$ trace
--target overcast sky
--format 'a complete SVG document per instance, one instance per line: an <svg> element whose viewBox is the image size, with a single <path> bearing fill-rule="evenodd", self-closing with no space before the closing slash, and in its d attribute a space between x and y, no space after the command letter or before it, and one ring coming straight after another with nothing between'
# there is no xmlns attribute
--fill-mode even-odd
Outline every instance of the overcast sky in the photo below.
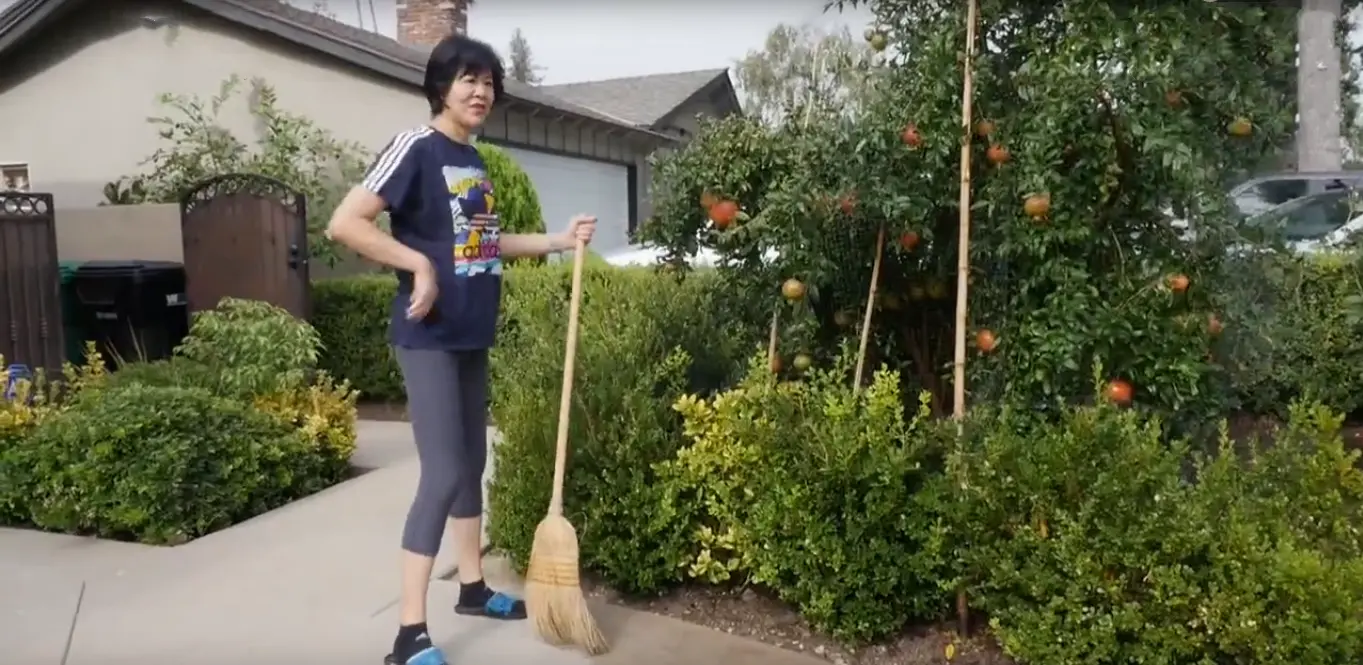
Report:
<svg viewBox="0 0 1363 665"><path fill-rule="evenodd" d="M470 34L495 45L504 57L513 31L519 27L529 40L535 58L544 69L545 82L551 84L616 77L726 67L751 50L759 49L767 33L779 23L810 24L831 29L845 23L859 35L872 16L865 6L842 13L823 11L824 0L541 0L478 0L470 12ZM324 0L329 10L341 20L376 31L394 37L396 19L395 0ZM287 0L302 8L312 8L318 0ZM10 5L14 0L0 0L0 9ZM1352 36L1356 43L1361 36L1357 30Z"/></svg>
<svg viewBox="0 0 1363 665"><path fill-rule="evenodd" d="M496 46L504 57L514 29L521 28L529 43L535 60L544 68L545 83L551 84L658 73L727 67L750 50L760 49L767 33L779 23L808 24L830 27L846 23L859 35L872 16L865 7L839 15L836 10L824 14L824 0L603 0L477 0L470 12L469 33ZM373 30L370 2L379 32L393 37L395 28L395 0L326 0L328 8L341 20ZM315 0L289 0L300 7L312 7Z"/></svg>
<svg viewBox="0 0 1363 665"><path fill-rule="evenodd" d="M751 50L760 49L767 33L779 23L808 24L829 28L847 24L859 35L872 16L866 6L842 14L823 11L824 0L549 0L478 0L470 13L470 34L494 45L504 57L513 31L519 27L526 36L535 58L543 68L545 83L552 84L607 78L726 67ZM395 0L324 0L329 10L340 20L369 29L395 37ZM285 0L303 8L312 9L318 0ZM15 1L0 0L0 11Z"/></svg>

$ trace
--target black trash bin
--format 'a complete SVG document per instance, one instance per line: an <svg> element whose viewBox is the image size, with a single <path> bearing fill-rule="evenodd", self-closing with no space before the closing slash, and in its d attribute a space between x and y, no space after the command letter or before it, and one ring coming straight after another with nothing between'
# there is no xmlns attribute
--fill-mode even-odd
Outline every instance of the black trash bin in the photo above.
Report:
<svg viewBox="0 0 1363 665"><path fill-rule="evenodd" d="M94 341L111 371L123 363L167 359L189 332L189 319L186 294L186 276L182 263L134 260L130 261L94 261L85 263L77 269L72 285L79 314L87 336Z"/></svg>

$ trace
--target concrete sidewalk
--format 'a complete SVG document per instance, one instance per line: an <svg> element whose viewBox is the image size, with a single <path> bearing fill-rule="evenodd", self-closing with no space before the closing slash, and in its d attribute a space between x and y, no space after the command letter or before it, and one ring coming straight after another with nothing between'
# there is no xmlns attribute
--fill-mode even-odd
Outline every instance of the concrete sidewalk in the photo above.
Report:
<svg viewBox="0 0 1363 665"><path fill-rule="evenodd" d="M405 423L362 423L357 465L379 467L358 478L271 513L176 548L159 548L0 528L0 662L10 665L137 665L159 660L187 665L305 662L377 665L390 645L396 623L397 543L418 472ZM762 665L805 665L824 662L682 622L612 606L597 605L594 612L616 648L595 662L661 665L734 661ZM504 623L456 616L451 611L458 585L437 579L429 596L432 634L454 663L490 662L577 665L591 660L576 652L547 647L534 636L527 622ZM491 558L485 567L489 582L515 592L521 585L507 566ZM437 575L453 568L448 541L436 566Z"/></svg>

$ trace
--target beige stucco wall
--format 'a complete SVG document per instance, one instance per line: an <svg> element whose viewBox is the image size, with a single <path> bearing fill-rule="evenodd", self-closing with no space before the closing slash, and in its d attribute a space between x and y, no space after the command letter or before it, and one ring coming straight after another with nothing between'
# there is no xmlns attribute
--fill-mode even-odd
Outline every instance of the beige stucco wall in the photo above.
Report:
<svg viewBox="0 0 1363 665"><path fill-rule="evenodd" d="M417 91L361 74L356 70L266 36L251 36L175 3L127 0L84 5L79 18L63 21L60 29L45 34L38 43L9 56L0 75L0 163L29 163L33 191L53 192L58 208L87 207L101 201L104 183L139 170L139 163L162 144L148 117L165 112L155 97L166 92L208 97L216 93L222 81L235 73L246 79L259 76L273 84L284 108L306 116L337 135L377 150L395 130L424 123L423 101ZM221 112L222 123L240 137L257 135L243 95Z"/></svg>
<svg viewBox="0 0 1363 665"><path fill-rule="evenodd" d="M105 183L139 171L141 162L164 144L148 117L167 113L157 99L163 92L211 98L227 78L236 74L246 81L258 76L273 85L283 109L307 117L339 138L355 141L375 152L396 132L427 122L426 102L416 87L372 75L354 66L262 33L255 33L182 4L160 0L123 0L87 5L12 54L7 52L0 74L0 163L28 163L32 190L53 193L58 207L87 207L102 201ZM609 136L602 126L555 122L544 115L534 116L513 105L498 105L484 130L488 137L569 152L582 150L627 164L643 159L618 136ZM239 138L255 137L260 134L247 109L247 93L223 108L219 120Z"/></svg>
<svg viewBox="0 0 1363 665"><path fill-rule="evenodd" d="M184 262L179 206L175 204L146 204L142 205L103 206L83 208L58 208L55 212L59 261L132 260ZM345 252L336 266L329 266L320 261L310 264L310 277L327 278L377 270L378 266L362 259L350 252Z"/></svg>
<svg viewBox="0 0 1363 665"><path fill-rule="evenodd" d="M105 206L86 208L56 208L55 215L59 260L66 261L116 260L145 260L183 262L183 254L179 206L174 204L153 204L149 205Z"/></svg>

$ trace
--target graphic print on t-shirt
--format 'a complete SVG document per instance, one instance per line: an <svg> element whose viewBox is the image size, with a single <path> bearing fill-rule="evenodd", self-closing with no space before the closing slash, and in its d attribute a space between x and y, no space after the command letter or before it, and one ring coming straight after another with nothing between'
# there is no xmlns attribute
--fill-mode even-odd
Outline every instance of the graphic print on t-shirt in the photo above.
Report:
<svg viewBox="0 0 1363 665"><path fill-rule="evenodd" d="M500 275L502 271L499 242L500 230L495 213L495 200L492 185L482 170L474 168L445 166L441 171L450 196L450 208L455 236L454 255L455 275L472 276L483 274Z"/></svg>

